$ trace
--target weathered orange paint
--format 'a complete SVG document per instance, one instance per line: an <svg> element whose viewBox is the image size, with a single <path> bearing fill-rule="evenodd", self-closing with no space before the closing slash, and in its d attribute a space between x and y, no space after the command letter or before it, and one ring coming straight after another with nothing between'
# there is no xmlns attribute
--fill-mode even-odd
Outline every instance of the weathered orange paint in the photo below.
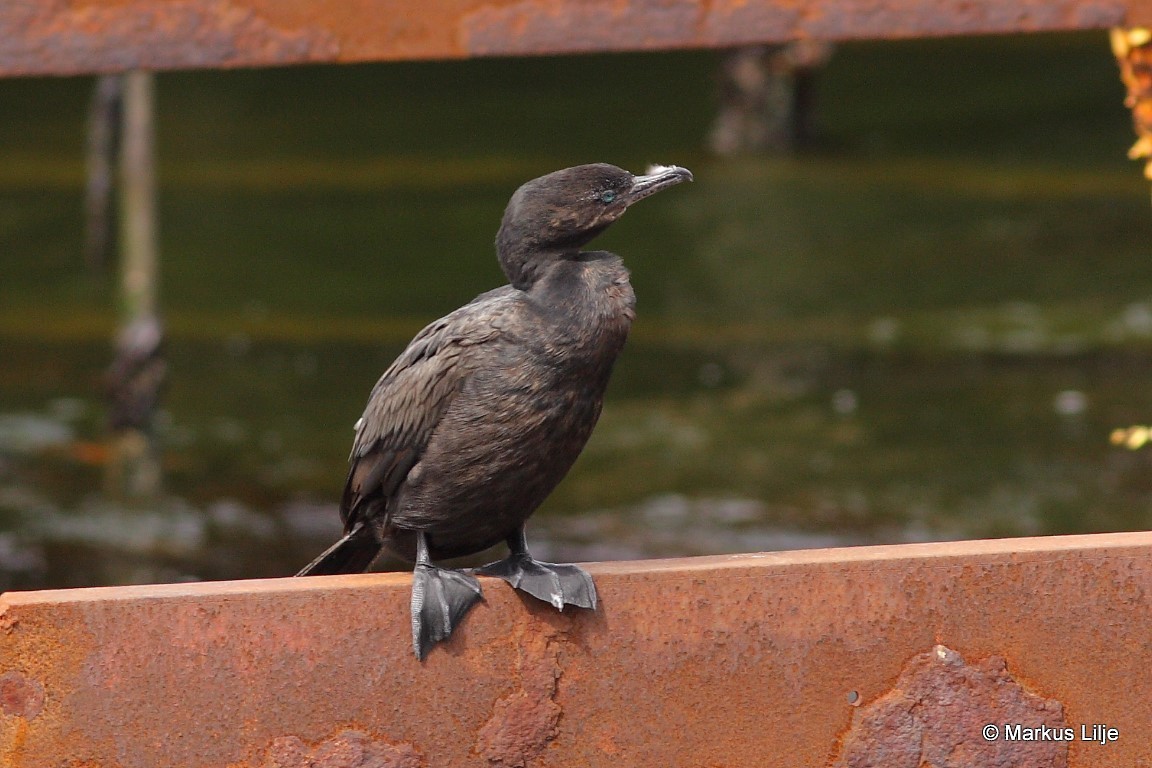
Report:
<svg viewBox="0 0 1152 768"><path fill-rule="evenodd" d="M19 0L0 4L0 75L63 74L121 71L134 68L158 69L263 66L315 62L342 62L732 46L806 38L831 40L1050 31L1152 23L1152 0L606 0L348 0Z"/></svg>
<svg viewBox="0 0 1152 768"><path fill-rule="evenodd" d="M1005 712L1002 691L1015 690L1013 707L1053 707L1047 721L1116 727L1120 740L1106 745L1073 742L1066 755L1072 768L1140 766L1152 736L1152 532L825 550L590 565L603 602L598 612L564 612L515 594L501 581L482 579L486 601L471 613L456 634L421 663L412 658L408 625L410 575L386 574L14 593L0 596L0 765L40 768L81 765L127 768L260 768L299 766L772 766L872 765L857 758L887 748L916 749L907 734L853 719L907 716L910 698L947 698L951 679L969 688L952 702L955 721L978 726L977 705ZM939 643L964 659L923 677L923 656Z"/></svg>

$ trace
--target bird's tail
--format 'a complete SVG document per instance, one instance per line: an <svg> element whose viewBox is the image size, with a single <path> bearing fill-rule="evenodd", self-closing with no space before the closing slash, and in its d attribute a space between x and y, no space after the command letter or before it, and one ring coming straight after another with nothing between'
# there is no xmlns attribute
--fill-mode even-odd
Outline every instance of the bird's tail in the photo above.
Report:
<svg viewBox="0 0 1152 768"><path fill-rule="evenodd" d="M382 547L376 539L371 528L363 523L357 523L348 533L299 572L295 576L327 575L359 573L365 571L381 552Z"/></svg>

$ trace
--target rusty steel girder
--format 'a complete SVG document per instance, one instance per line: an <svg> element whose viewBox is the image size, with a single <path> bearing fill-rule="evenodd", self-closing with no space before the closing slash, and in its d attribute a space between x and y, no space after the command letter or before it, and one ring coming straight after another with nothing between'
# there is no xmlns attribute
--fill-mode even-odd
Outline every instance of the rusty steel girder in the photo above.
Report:
<svg viewBox="0 0 1152 768"><path fill-rule="evenodd" d="M110 72L134 69L216 68L318 62L343 62L733 46L808 38L831 40L1049 31L1152 24L1152 0L427 0L56 0L8 0L0 4L0 76Z"/></svg>
<svg viewBox="0 0 1152 768"><path fill-rule="evenodd" d="M408 623L410 575L388 574L16 593L0 596L0 765L27 768L407 768L452 766L696 766L1033 768L1147 766L1152 726L1152 533L1135 533L822 550L592 565L603 603L598 611L556 611L492 579L482 579L486 600L421 664L411 654ZM1060 738L1021 739L1021 731Z"/></svg>

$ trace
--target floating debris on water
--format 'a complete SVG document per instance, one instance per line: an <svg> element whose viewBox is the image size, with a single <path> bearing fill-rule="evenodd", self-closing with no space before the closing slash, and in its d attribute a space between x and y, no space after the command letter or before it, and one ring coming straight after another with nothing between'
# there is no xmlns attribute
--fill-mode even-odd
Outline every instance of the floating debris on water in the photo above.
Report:
<svg viewBox="0 0 1152 768"><path fill-rule="evenodd" d="M1056 413L1062 416L1070 417L1081 415L1087 409L1088 403L1088 398L1084 392L1077 390L1065 390L1058 393L1055 397L1053 403L1053 407Z"/></svg>
<svg viewBox="0 0 1152 768"><path fill-rule="evenodd" d="M838 414L846 416L855 413L859 405L857 393L850 389L840 389L835 392L832 397L832 408Z"/></svg>
<svg viewBox="0 0 1152 768"><path fill-rule="evenodd" d="M66 445L74 439L73 430L67 425L55 419L35 413L0 413L0 452L7 452L19 454L31 454Z"/></svg>

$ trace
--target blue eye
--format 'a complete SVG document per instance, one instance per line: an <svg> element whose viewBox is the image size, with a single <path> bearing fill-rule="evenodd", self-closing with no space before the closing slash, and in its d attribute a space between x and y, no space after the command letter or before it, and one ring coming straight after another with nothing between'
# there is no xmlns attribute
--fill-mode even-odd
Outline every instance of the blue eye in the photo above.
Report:
<svg viewBox="0 0 1152 768"><path fill-rule="evenodd" d="M607 203L613 202L616 197L616 193L611 190L606 190L600 193L599 198L602 202Z"/></svg>

